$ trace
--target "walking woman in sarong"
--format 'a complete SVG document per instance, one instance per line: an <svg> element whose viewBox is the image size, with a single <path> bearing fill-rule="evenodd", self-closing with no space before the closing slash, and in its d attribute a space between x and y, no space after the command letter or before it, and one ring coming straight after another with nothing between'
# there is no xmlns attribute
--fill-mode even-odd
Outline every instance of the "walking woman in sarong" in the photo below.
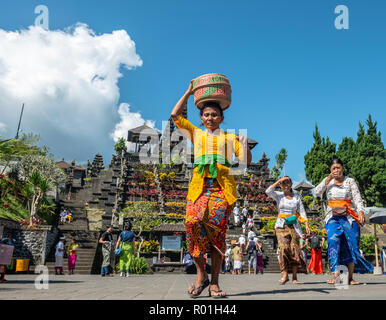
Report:
<svg viewBox="0 0 386 320"><path fill-rule="evenodd" d="M194 147L194 165L193 176L189 186L186 209L186 218L185 222L189 251L194 260L197 270L197 275L195 283L191 285L188 291L191 297L196 298L209 284L208 276L204 269L204 255L209 250L211 255L211 278L209 290L209 295L213 297L223 297L227 294L219 288L219 274L225 249L225 240L227 226L233 205L237 199L237 194L235 182L233 176L229 174L233 154L246 164L251 162L251 154L247 145L246 137L239 137L232 133L227 133L218 128L224 118L221 106L214 101L206 102L200 110L200 118L206 129L205 131L195 126L182 116L182 112L187 101L192 92L192 80L188 89L172 110L171 117L184 136L192 142Z"/></svg>
<svg viewBox="0 0 386 320"><path fill-rule="evenodd" d="M301 227L300 222L305 222L306 234L310 234L307 217L301 198L297 195L293 193L292 186L292 180L288 177L282 177L266 190L266 194L275 200L279 214L275 224L275 232L277 237L279 249L279 263L282 275L282 277L279 283L284 285L289 279L288 273L292 271L292 284L301 284L297 279L297 272L307 273L306 264L299 245L299 240L303 233ZM283 192L275 191L275 189L280 184Z"/></svg>
<svg viewBox="0 0 386 320"><path fill-rule="evenodd" d="M354 179L344 176L343 172L344 168L342 161L338 158L334 157L330 164L330 175L324 179L315 189L316 196L320 197L326 192L328 204L325 220L325 225L327 234L328 252L328 256L330 267L330 271L334 274L333 278L328 281L329 284L334 284L339 274L336 270L337 266L344 265L348 266L349 278L349 284L355 285L360 283L353 279L353 274L355 265L361 266L370 272L373 270L373 266L362 257L359 250L359 242L356 237L359 226L363 226L365 221L364 216L364 208L362 199L357 185ZM358 214L350 206L354 204Z"/></svg>
<svg viewBox="0 0 386 320"><path fill-rule="evenodd" d="M74 274L75 267L76 263L77 255L77 250L79 246L75 243L75 239L73 237L72 241L67 250L68 260L68 270L69 274Z"/></svg>

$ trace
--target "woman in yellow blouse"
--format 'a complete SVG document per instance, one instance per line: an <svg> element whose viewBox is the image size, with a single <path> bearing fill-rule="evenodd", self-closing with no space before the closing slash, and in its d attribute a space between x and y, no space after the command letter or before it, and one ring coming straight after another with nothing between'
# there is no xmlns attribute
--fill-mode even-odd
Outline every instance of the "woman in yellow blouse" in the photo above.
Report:
<svg viewBox="0 0 386 320"><path fill-rule="evenodd" d="M192 95L192 80L187 91L177 103L171 112L171 116L177 127L194 145L194 165L193 176L189 186L186 210L186 228L189 251L195 262L197 270L197 276L195 282L189 289L188 293L194 298L200 295L203 290L210 284L209 295L216 298L225 297L226 293L219 288L218 280L223 256L225 251L225 239L227 226L232 207L238 198L234 178L229 172L233 154L245 163L249 164L252 158L247 143L246 137L239 137L232 133L227 133L218 127L224 118L223 111L219 104L214 101L206 102L200 110L200 117L206 129L205 131L195 126L182 116L183 109L190 95ZM209 250L211 254L211 283L204 269L204 255Z"/></svg>

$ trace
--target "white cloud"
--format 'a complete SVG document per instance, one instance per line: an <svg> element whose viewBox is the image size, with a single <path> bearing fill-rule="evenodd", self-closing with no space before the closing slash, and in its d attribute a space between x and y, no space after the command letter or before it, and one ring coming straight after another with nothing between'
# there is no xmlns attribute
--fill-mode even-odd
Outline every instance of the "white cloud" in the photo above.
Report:
<svg viewBox="0 0 386 320"><path fill-rule="evenodd" d="M104 156L104 161L108 162L113 151L113 139L121 134L126 137L124 130L131 126L141 125L145 122L138 113L130 113L128 104L122 104L117 111L117 105L120 95L118 81L122 75L119 70L121 66L129 70L142 65L142 60L136 52L135 43L125 30L118 30L111 33L98 35L85 24L79 24L64 31L60 30L47 31L39 27L31 26L27 30L15 31L0 30L0 122L4 124L0 128L8 137L12 135L12 130L16 131L21 105L24 101L25 107L21 128L25 132L40 134L42 143L48 146L56 158L75 159L79 161L86 161L100 151Z"/></svg>

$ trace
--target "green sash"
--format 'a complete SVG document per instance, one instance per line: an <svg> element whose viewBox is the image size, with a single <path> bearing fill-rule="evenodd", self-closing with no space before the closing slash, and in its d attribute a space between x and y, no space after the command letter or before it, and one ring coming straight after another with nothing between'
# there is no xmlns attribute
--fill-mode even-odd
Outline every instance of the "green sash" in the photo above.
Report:
<svg viewBox="0 0 386 320"><path fill-rule="evenodd" d="M222 155L216 154L206 154L208 155L203 155L195 159L194 164L194 168L198 167L198 172L201 176L204 174L205 166L209 164L209 172L212 178L216 178L217 176L217 170L215 166L216 161L217 163L223 164L229 168L231 165L229 161L224 157Z"/></svg>

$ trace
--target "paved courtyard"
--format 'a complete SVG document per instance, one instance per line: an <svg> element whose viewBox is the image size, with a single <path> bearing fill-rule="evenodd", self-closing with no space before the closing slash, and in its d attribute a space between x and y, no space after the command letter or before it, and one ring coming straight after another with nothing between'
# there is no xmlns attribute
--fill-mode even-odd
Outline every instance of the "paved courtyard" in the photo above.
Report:
<svg viewBox="0 0 386 320"><path fill-rule="evenodd" d="M193 282L195 275L179 274L133 275L128 278L122 278L116 275L109 278L103 278L97 275L68 275L60 276L50 275L48 289L35 289L35 280L38 275L28 274L13 275L7 275L5 283L0 284L0 300L8 299L13 300L71 300L75 299L100 300L177 300L190 299L186 293L188 285ZM373 300L386 299L386 276L362 275L356 275L355 279L364 283L356 286L350 286L348 290L338 290L333 286L326 283L330 275L308 275L300 274L298 278L304 284L296 285L289 282L283 286L278 284L280 274L249 275L245 274L239 275L220 275L221 286L228 294L228 300L274 300L278 299L335 300L356 299ZM197 301L210 300L207 289Z"/></svg>

